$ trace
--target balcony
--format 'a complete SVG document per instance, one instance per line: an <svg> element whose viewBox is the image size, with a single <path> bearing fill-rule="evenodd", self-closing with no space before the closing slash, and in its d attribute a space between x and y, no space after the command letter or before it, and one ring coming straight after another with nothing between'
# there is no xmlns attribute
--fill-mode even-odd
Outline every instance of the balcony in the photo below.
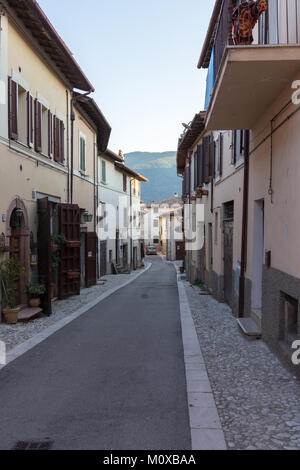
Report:
<svg viewBox="0 0 300 470"><path fill-rule="evenodd" d="M291 86L294 78L300 70L300 46L279 45L275 46L259 46L237 46L227 47L223 59L207 113L206 126L208 130L252 129L254 124L286 87Z"/></svg>
<svg viewBox="0 0 300 470"><path fill-rule="evenodd" d="M232 22L233 4L232 0L217 0L198 67L208 68L207 111L207 118L206 125L209 130L243 129L251 128L261 115L280 94L283 90L291 85L300 69L300 11L295 0L289 0L289 2L268 1L268 11L261 15L255 27L248 36L249 44L245 45L233 45ZM249 40L252 32L254 41Z"/></svg>

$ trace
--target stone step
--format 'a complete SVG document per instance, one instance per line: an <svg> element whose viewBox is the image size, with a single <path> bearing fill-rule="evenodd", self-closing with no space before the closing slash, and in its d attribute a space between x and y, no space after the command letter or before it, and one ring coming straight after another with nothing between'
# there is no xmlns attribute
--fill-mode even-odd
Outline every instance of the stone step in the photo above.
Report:
<svg viewBox="0 0 300 470"><path fill-rule="evenodd" d="M27 322L34 319L35 318L42 312L42 309L40 308L34 308L25 306L19 313L18 316L18 322Z"/></svg>
<svg viewBox="0 0 300 470"><path fill-rule="evenodd" d="M238 318L237 321L239 326L245 335L249 336L253 336L259 338L263 335L261 329L252 318Z"/></svg>

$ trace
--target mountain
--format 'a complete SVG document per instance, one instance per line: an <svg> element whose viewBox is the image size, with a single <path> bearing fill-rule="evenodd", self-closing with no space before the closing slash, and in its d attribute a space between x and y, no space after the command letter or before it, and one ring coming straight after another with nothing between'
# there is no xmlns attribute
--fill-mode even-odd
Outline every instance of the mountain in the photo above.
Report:
<svg viewBox="0 0 300 470"><path fill-rule="evenodd" d="M175 192L181 194L182 184L182 180L177 176L176 165L176 153L174 150L169 152L156 153L142 152L133 152L125 155L125 162L127 166L148 178L149 182L141 184L141 199L146 202L158 201L167 199L173 197Z"/></svg>

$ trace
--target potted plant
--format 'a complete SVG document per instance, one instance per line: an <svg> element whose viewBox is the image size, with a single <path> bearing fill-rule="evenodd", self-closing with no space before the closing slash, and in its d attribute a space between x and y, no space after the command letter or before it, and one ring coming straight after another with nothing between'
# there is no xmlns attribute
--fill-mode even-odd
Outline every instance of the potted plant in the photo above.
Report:
<svg viewBox="0 0 300 470"><path fill-rule="evenodd" d="M45 285L31 282L27 285L27 289L26 290L30 297L29 301L29 305L34 308L38 308L40 306L41 302L41 296L45 293L46 289Z"/></svg>
<svg viewBox="0 0 300 470"><path fill-rule="evenodd" d="M59 234L54 237L52 237L53 243L53 247L55 244L56 248L55 250L50 250L52 251L51 255L52 267L53 272L56 272L59 267L61 260L61 252L62 246L66 244L67 240L64 234ZM53 299L55 293L56 285L57 284L53 283L50 286L50 293L51 299Z"/></svg>
<svg viewBox="0 0 300 470"><path fill-rule="evenodd" d="M9 258L0 263L0 273L1 281L3 289L4 297L6 301L6 307L2 310L5 320L7 324L16 324L18 320L18 314L20 309L17 305L16 280L21 276L26 276L25 270L22 266L20 261L14 258Z"/></svg>

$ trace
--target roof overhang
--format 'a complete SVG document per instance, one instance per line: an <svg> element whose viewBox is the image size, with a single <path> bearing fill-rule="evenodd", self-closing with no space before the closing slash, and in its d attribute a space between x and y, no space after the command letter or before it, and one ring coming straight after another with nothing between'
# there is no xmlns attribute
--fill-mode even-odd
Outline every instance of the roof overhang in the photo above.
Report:
<svg viewBox="0 0 300 470"><path fill-rule="evenodd" d="M77 93L74 93L75 105L78 104L80 108L84 111L94 124L97 131L97 144L99 152L106 152L111 133L111 127L104 116L97 104L91 97Z"/></svg>
<svg viewBox="0 0 300 470"><path fill-rule="evenodd" d="M109 149L108 149L103 153L102 157L107 159L113 162L125 163L124 162L124 160L118 155L111 150Z"/></svg>
<svg viewBox="0 0 300 470"><path fill-rule="evenodd" d="M205 129L205 121L206 113L207 112L203 111L197 114L196 114L189 128L182 137L179 141L177 155L177 170L178 174L182 174L184 170L187 156L190 149Z"/></svg>
<svg viewBox="0 0 300 470"><path fill-rule="evenodd" d="M198 68L208 68L209 66L212 51L215 37L218 24L218 21L223 1L224 0L216 0L207 32L206 36L201 53L198 63Z"/></svg>
<svg viewBox="0 0 300 470"><path fill-rule="evenodd" d="M71 52L56 31L38 4L36 0L9 0L8 4L10 9L12 9L17 17L31 34L45 53L63 75L72 87L80 90L93 92L94 88L85 75L74 58Z"/></svg>
<svg viewBox="0 0 300 470"><path fill-rule="evenodd" d="M252 129L255 123L272 103L283 91L287 87L291 85L294 78L300 70L300 46L284 45L270 46L254 45L256 46L231 46L226 49L214 89L207 114L206 125L206 130Z"/></svg>
<svg viewBox="0 0 300 470"><path fill-rule="evenodd" d="M119 170L129 175L142 182L148 182L148 179L142 175L125 166L124 163L116 162L115 163L115 167Z"/></svg>

